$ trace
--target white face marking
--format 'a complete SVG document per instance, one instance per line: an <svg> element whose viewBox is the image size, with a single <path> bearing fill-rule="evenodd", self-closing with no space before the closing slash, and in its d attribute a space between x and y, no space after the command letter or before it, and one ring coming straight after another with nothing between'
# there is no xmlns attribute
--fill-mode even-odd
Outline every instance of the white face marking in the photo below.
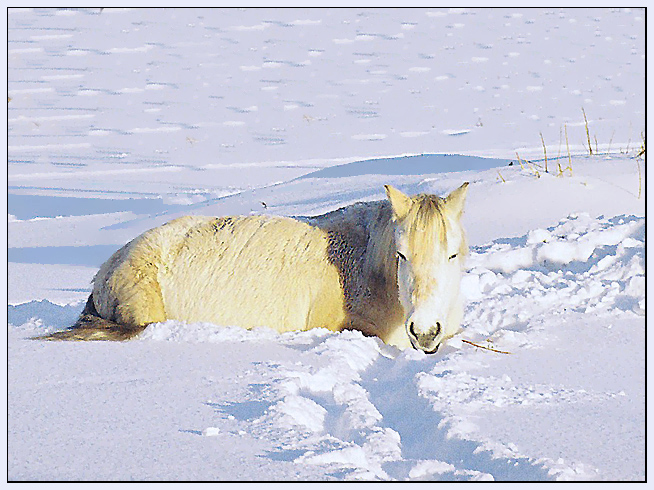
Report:
<svg viewBox="0 0 654 490"><path fill-rule="evenodd" d="M444 244L438 236L431 240L420 240L419 235L412 242L417 249L423 243L433 243L433 250L410 250L410 223L400 222L396 224L395 236L398 255L398 281L399 299L405 311L405 328L413 346L427 352L434 352L442 341L452 336L459 330L462 313L462 307L460 299L460 289L464 234L458 221L445 214L444 219L446 240Z"/></svg>

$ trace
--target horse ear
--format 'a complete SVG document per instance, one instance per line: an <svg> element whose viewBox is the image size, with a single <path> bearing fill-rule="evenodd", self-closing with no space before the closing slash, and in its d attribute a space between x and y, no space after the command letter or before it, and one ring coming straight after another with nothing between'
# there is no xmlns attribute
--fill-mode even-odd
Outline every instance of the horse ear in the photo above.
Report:
<svg viewBox="0 0 654 490"><path fill-rule="evenodd" d="M401 219L405 217L409 212L412 203L412 199L408 196L397 189L389 185L384 185L389 202L390 201L394 214L396 218Z"/></svg>
<svg viewBox="0 0 654 490"><path fill-rule="evenodd" d="M459 216L462 214L465 201L467 193L469 182L466 182L458 188L450 193L445 199L445 205L452 211L455 216Z"/></svg>

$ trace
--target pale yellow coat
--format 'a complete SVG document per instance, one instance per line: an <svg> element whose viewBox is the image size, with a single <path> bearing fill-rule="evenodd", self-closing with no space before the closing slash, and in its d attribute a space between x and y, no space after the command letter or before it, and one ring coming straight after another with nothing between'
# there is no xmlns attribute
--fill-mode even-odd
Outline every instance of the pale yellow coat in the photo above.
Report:
<svg viewBox="0 0 654 490"><path fill-rule="evenodd" d="M249 328L267 326L281 332L321 327L339 331L345 319L344 297L336 267L327 261L328 237L322 230L291 218L258 216L246 217L212 217L186 216L146 232L119 250L103 265L94 279L93 300L97 311L103 318L127 325L145 325L170 319L191 322L201 321Z"/></svg>

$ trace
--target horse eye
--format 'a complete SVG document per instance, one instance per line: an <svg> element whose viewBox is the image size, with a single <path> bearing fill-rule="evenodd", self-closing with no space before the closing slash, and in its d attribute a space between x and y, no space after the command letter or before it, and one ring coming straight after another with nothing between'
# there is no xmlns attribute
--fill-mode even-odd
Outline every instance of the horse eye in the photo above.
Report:
<svg viewBox="0 0 654 490"><path fill-rule="evenodd" d="M406 260L406 256L400 252L398 250L397 252L397 256L403 260Z"/></svg>
<svg viewBox="0 0 654 490"><path fill-rule="evenodd" d="M454 254L448 258L450 259L448 260L452 260L456 258L458 254Z"/></svg>

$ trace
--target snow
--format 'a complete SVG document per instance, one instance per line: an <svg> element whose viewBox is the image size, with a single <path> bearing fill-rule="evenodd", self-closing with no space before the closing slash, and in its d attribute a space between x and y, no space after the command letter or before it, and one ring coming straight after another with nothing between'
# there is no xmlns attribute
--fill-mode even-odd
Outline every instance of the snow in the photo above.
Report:
<svg viewBox="0 0 654 490"><path fill-rule="evenodd" d="M8 14L8 384L8 480L276 480L436 480L440 481L645 480L645 160L636 158L644 129L645 24L643 9L104 9L9 9ZM470 246L461 288L466 300L462 330L434 355L399 350L356 332L309 331L278 334L272 330L169 321L152 325L137 339L122 343L43 343L29 337L69 326L81 311L97 268L120 246L146 230L182 215L268 214L308 217L359 201L384 199L384 183L410 193L446 194L466 181L470 182L464 220ZM583 109L587 117L593 154L589 153Z"/></svg>

